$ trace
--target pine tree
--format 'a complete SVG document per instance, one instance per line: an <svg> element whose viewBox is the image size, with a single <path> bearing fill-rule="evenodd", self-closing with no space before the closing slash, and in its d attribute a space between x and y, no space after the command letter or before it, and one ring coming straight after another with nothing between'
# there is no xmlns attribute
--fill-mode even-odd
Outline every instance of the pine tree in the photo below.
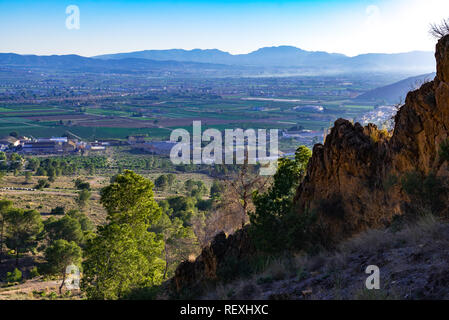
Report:
<svg viewBox="0 0 449 320"><path fill-rule="evenodd" d="M160 219L161 211L153 197L153 182L126 169L123 174L117 175L113 182L101 191L101 202L107 211L108 224L98 228L98 235L87 243L83 267L84 273L82 281L82 289L89 299L120 299L137 289L157 285L161 283L166 262L161 258L164 245L162 238L149 230L152 225Z"/></svg>

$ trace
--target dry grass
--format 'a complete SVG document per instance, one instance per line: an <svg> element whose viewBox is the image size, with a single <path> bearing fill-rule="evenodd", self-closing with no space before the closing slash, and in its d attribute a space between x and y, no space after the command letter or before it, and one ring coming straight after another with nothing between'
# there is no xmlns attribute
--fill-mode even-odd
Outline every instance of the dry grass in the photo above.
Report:
<svg viewBox="0 0 449 320"><path fill-rule="evenodd" d="M246 300L257 299L261 292L260 288L255 277L248 279L243 279L235 281L229 284L218 284L214 287L210 289L203 299L210 300Z"/></svg>
<svg viewBox="0 0 449 320"><path fill-rule="evenodd" d="M77 178L79 178L90 183L92 191L97 191L108 184L109 184L110 177L106 176L99 176L79 175L77 176L62 176L56 177L54 182L52 182L49 190L55 190L76 191L74 183ZM29 182L25 182L25 177L22 175L16 176L12 175L8 175L2 178L0 183L0 187L30 188L33 188L37 183L39 179L47 179L47 176L32 176Z"/></svg>
<svg viewBox="0 0 449 320"><path fill-rule="evenodd" d="M90 183L92 190L92 197L89 203L89 207L83 210L95 225L103 224L105 221L106 213L99 201L99 190L110 182L108 177L94 176L87 176L67 177L63 176L58 178L51 184L51 188L33 191L15 190L0 190L0 198L11 200L16 208L32 209L41 213L44 220L51 216L50 213L53 208L59 207L63 207L68 211L73 209L77 210L81 210L76 202L77 192L74 188L74 182L76 178L80 178ZM45 177L37 177L33 176L29 184L23 184L25 178L22 176L7 175L1 180L0 187L27 188L33 188L38 179L47 178Z"/></svg>
<svg viewBox="0 0 449 320"><path fill-rule="evenodd" d="M204 299L262 299L271 297L304 298L304 293L311 283L320 283L319 287L310 287L312 293L311 298L370 300L383 300L400 299L404 297L404 287L397 287L399 274L405 270L410 270L413 279L412 272L419 272L423 266L411 266L408 261L414 257L419 257L424 247L438 254L449 244L448 229L448 224L431 215L425 215L417 221L404 225L400 231L387 230L370 230L344 242L334 252L322 252L318 255L310 256L306 254L299 254L292 258L280 258L272 260L258 273L246 279L240 279L227 284L219 284L215 287L210 289ZM370 261L376 261L382 268L381 290L367 290L364 286L366 277L365 268ZM390 275L395 275L394 281L390 280ZM320 291L315 296L315 290Z"/></svg>

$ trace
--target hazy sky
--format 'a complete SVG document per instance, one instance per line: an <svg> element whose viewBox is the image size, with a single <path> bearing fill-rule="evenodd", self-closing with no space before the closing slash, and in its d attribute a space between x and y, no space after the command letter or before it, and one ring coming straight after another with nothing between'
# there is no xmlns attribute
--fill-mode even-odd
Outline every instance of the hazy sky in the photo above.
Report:
<svg viewBox="0 0 449 320"><path fill-rule="evenodd" d="M88 56L108 53L125 52L149 49L192 48L215 48L233 53L246 53L265 46L291 45L307 50L335 52L351 55L372 52L403 52L415 50L434 50L435 40L428 35L429 24L449 17L449 0L443 0L366 0L266 1L259 0L245 1L230 0L160 1L129 0L125 1L48 0L8 1L0 0L0 52L12 52L24 54L77 54ZM70 5L77 5L80 11L80 29L66 29L66 8Z"/></svg>

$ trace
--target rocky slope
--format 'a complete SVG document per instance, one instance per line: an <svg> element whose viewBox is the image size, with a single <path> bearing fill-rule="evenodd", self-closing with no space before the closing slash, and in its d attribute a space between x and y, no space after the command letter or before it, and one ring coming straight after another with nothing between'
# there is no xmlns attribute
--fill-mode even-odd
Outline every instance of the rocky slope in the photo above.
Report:
<svg viewBox="0 0 449 320"><path fill-rule="evenodd" d="M394 216L401 216L406 212L411 200L397 181L403 176L414 171L426 176L431 172L447 181L449 174L447 163L439 158L440 145L449 136L449 35L439 41L436 48L437 74L433 81L423 84L421 88L408 94L404 105L400 109L395 117L395 126L392 134L378 129L375 125L362 126L343 119L338 119L324 143L315 145L305 178L298 188L294 201L296 210L299 215L313 211L318 216L318 222L315 226L315 232L321 233L325 243L334 248L346 239L370 229L382 228L390 225ZM229 263L229 257L237 261L236 266L245 264L246 259L255 252L245 228L228 237L224 234L219 234L209 247L205 247L196 261L183 263L177 268L175 276L171 282L172 287L178 293L187 288L189 289L219 278L218 272ZM422 257L421 244L413 243L409 249L391 246L398 241L382 235L376 243L383 239L390 239L393 243L381 242L390 250L380 257L377 249L365 254L355 251L352 255L350 267L340 267L339 273L349 276L355 272L361 277L360 270L345 270L349 268L363 268L370 257L375 257L378 264L387 261L391 262L391 275L399 279L404 265L416 258ZM317 276L308 277L310 284L298 279L296 285L291 278L286 282L278 281L275 288L259 286L261 295L254 298L298 297L298 292L307 291L307 286L314 284L319 293L314 294L316 298L337 298L328 291L331 286L322 275L324 271L316 267L311 267ZM447 255L439 245L432 247L435 256L439 256L443 262L447 260ZM410 273L415 275L424 270L417 265L411 267ZM448 200L446 196L444 209L440 213L445 216L448 206ZM426 287L429 283L423 282L420 291L432 290ZM439 281L438 274L434 274L435 281ZM445 268L437 268L437 273ZM446 241L443 237L438 243ZM442 229L447 230L446 224ZM397 182L387 183L393 180Z"/></svg>
<svg viewBox="0 0 449 320"><path fill-rule="evenodd" d="M330 300L340 299L361 300L379 299L383 300L410 299L449 299L449 276L447 272L449 265L449 255L446 249L449 243L449 225L429 215L412 225L406 225L399 231L391 229L383 230L369 230L352 239L342 242L333 252L322 252L319 256L308 257L300 256L292 261L284 260L275 260L264 272L223 285L219 285L205 294L202 299L226 299L249 300L253 299ZM379 290L367 290L365 284L367 277L366 269L369 264L379 266Z"/></svg>

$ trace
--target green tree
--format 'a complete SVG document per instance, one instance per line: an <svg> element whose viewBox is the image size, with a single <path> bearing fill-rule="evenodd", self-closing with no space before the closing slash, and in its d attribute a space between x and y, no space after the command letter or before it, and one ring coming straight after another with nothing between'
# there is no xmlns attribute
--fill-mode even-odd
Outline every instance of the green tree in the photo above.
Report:
<svg viewBox="0 0 449 320"><path fill-rule="evenodd" d="M174 174L170 173L166 175L167 179L167 183L169 187L172 187L174 182L175 182L176 178Z"/></svg>
<svg viewBox="0 0 449 320"><path fill-rule="evenodd" d="M224 185L218 181L216 180L214 180L210 190L210 197L214 200L218 200L223 192L224 190Z"/></svg>
<svg viewBox="0 0 449 320"><path fill-rule="evenodd" d="M88 189L84 189L78 192L78 196L76 199L77 204L82 208L85 208L88 204L89 201L91 197L91 193Z"/></svg>
<svg viewBox="0 0 449 320"><path fill-rule="evenodd" d="M22 161L23 159L20 155L16 153L12 153L10 156L10 161L15 162Z"/></svg>
<svg viewBox="0 0 449 320"><path fill-rule="evenodd" d="M42 167L39 167L36 171L35 175L38 176L46 176L47 174L46 170Z"/></svg>
<svg viewBox="0 0 449 320"><path fill-rule="evenodd" d="M168 186L168 179L166 175L160 175L155 181L155 187L161 190L165 190Z"/></svg>
<svg viewBox="0 0 449 320"><path fill-rule="evenodd" d="M164 245L164 257L166 262L163 275L163 280L174 275L175 267L180 263L188 259L190 254L196 253L198 246L198 241L192 228L184 226L182 220L178 218L170 219L168 215L164 212L159 220L152 228L153 231L163 235ZM168 214L172 210L168 207Z"/></svg>
<svg viewBox="0 0 449 320"><path fill-rule="evenodd" d="M35 187L35 189L41 190L45 188L49 188L50 187L50 183L46 180L44 179L40 179L39 178L38 183Z"/></svg>
<svg viewBox="0 0 449 320"><path fill-rule="evenodd" d="M80 265L82 256L82 251L80 247L73 241L68 241L61 239L53 242L45 251L45 258L48 264L49 270L51 273L58 274L58 273L62 275L62 282L59 288L60 294L66 279L66 267L72 264L75 265Z"/></svg>
<svg viewBox="0 0 449 320"><path fill-rule="evenodd" d="M175 197L170 197L166 200L169 206L172 210L170 217L170 219L179 218L182 220L184 225L186 226L191 224L192 217L196 214L197 209L196 208L196 199L190 197L178 196L173 196Z"/></svg>
<svg viewBox="0 0 449 320"><path fill-rule="evenodd" d="M65 208L61 206L58 206L56 207L51 210L51 214L54 215L64 215L65 213Z"/></svg>
<svg viewBox="0 0 449 320"><path fill-rule="evenodd" d="M12 209L6 213L6 243L7 247L14 250L16 254L16 266L19 262L19 253L24 253L30 251L36 247L40 236L43 230L43 225L41 217L38 212L33 210Z"/></svg>
<svg viewBox="0 0 449 320"><path fill-rule="evenodd" d="M89 182L86 182L82 180L79 178L75 180L75 185L76 189L81 190L87 189L85 190L90 190L90 186Z"/></svg>
<svg viewBox="0 0 449 320"><path fill-rule="evenodd" d="M51 242L62 239L70 242L74 242L78 244L83 244L84 234L79 221L67 215L59 219L52 217L48 219L44 222L45 230L47 233L48 237Z"/></svg>
<svg viewBox="0 0 449 320"><path fill-rule="evenodd" d="M76 210L70 210L66 215L70 217L77 220L79 222L81 229L83 232L85 236L93 231L94 228L92 223L85 213L80 212Z"/></svg>
<svg viewBox="0 0 449 320"><path fill-rule="evenodd" d="M28 170L35 171L39 168L40 162L38 158L31 158L27 160L29 161L28 162L26 167Z"/></svg>
<svg viewBox="0 0 449 320"><path fill-rule="evenodd" d="M266 193L260 194L257 190L253 194L253 200L255 207L255 211L250 213L250 217L251 225L250 230L257 246L264 251L277 252L287 247L296 245L298 241L301 241L305 220L293 213L293 198L296 192L296 189L304 176L307 164L311 156L311 151L302 145L297 149L294 160L286 158L283 158L278 161L278 169L276 173L273 177L273 182Z"/></svg>
<svg viewBox="0 0 449 320"><path fill-rule="evenodd" d="M16 268L11 272L7 272L6 278L6 282L10 283L19 282L22 280L22 272L17 268Z"/></svg>
<svg viewBox="0 0 449 320"><path fill-rule="evenodd" d="M28 183L26 184L30 183L32 175L32 172L30 171L26 171L25 174L25 183Z"/></svg>
<svg viewBox="0 0 449 320"><path fill-rule="evenodd" d="M3 249L6 221L7 217L7 213L11 210L12 206L12 202L8 200L0 200L0 263L2 263Z"/></svg>
<svg viewBox="0 0 449 320"><path fill-rule="evenodd" d="M162 237L148 230L161 217L161 211L154 199L152 188L154 183L126 169L123 174L119 174L110 185L101 190L101 201L107 212L108 225L98 227L98 235L87 243L83 268L82 289L89 299L118 299L122 298L135 289L161 284L165 263L161 258L164 245Z"/></svg>
<svg viewBox="0 0 449 320"><path fill-rule="evenodd" d="M51 166L46 170L47 172L48 181L53 182L55 181L56 173L56 169L52 166Z"/></svg>

